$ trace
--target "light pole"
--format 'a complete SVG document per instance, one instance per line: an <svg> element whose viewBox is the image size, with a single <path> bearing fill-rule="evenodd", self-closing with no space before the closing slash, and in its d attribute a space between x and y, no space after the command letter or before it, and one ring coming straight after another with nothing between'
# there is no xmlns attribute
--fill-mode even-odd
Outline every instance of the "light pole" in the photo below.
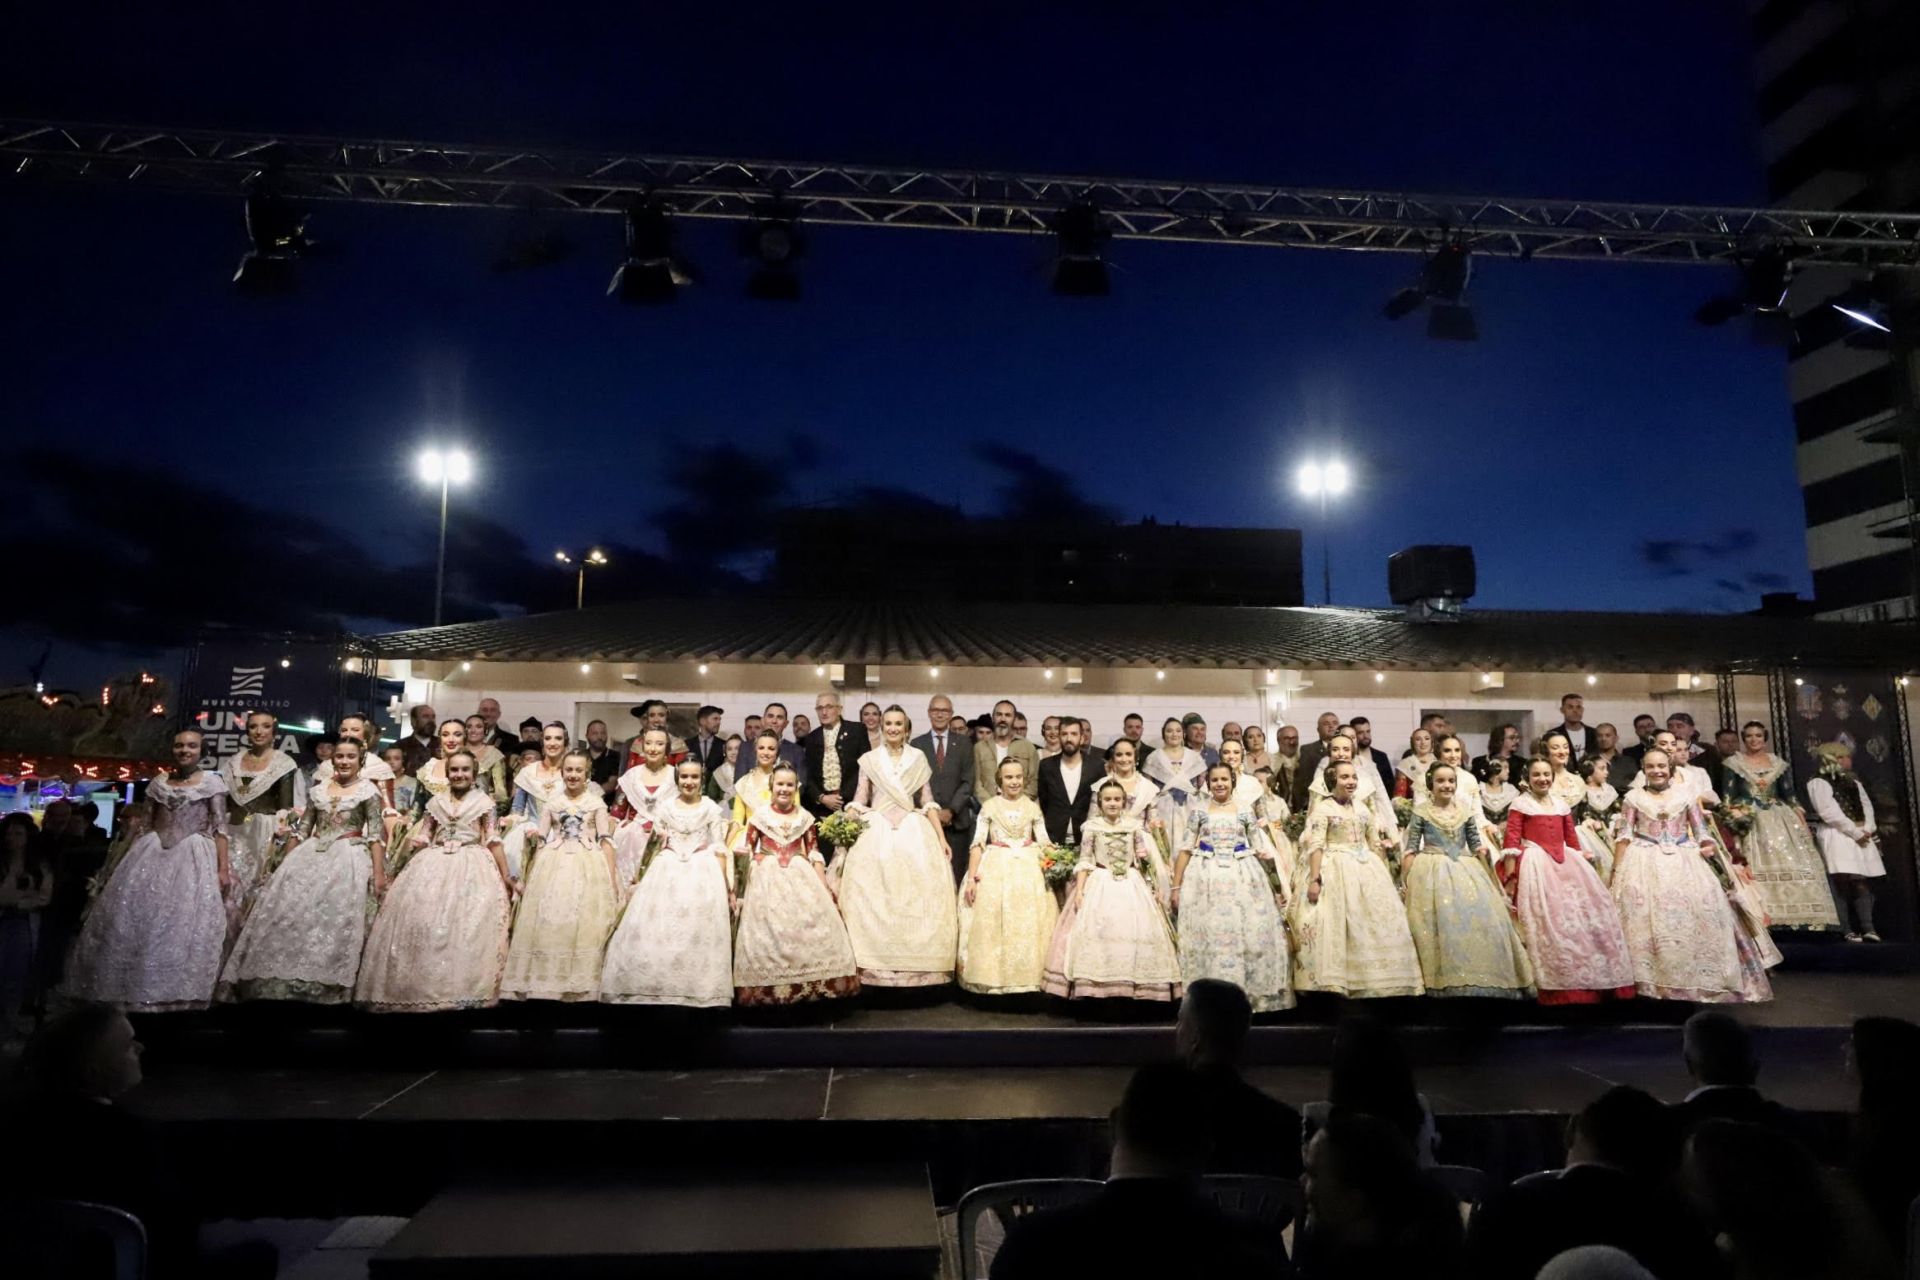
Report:
<svg viewBox="0 0 1920 1280"><path fill-rule="evenodd" d="M468 483L472 476L473 469L471 457L458 447L445 449L429 447L421 450L417 460L417 472L424 483L439 486L440 494L438 548L434 597L433 625L438 626L442 621L449 499L451 485Z"/></svg>
<svg viewBox="0 0 1920 1280"><path fill-rule="evenodd" d="M588 566L604 566L609 562L604 552L598 548L592 548L577 563L566 551L556 551L555 558L559 563L577 566L576 610L582 609L584 602L584 583Z"/></svg>
<svg viewBox="0 0 1920 1280"><path fill-rule="evenodd" d="M1337 458L1322 462L1310 461L1301 465L1296 474L1296 487L1303 496L1318 499L1320 523L1323 547L1323 582L1324 604L1331 605L1330 539L1328 517L1329 498L1342 496L1350 485L1350 473L1345 463Z"/></svg>

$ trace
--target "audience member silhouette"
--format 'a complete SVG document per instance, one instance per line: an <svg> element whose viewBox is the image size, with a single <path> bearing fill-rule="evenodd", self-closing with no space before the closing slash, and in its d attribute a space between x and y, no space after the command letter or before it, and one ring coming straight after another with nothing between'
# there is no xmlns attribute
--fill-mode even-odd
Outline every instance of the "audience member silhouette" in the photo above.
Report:
<svg viewBox="0 0 1920 1280"><path fill-rule="evenodd" d="M1244 1080L1237 1067L1251 1024L1252 1006L1242 988L1218 979L1199 979L1187 985L1176 1025L1176 1044L1180 1057L1201 1081L1201 1097L1211 1149L1203 1168L1210 1173L1234 1173L1296 1178L1301 1174L1301 1117L1298 1111Z"/></svg>

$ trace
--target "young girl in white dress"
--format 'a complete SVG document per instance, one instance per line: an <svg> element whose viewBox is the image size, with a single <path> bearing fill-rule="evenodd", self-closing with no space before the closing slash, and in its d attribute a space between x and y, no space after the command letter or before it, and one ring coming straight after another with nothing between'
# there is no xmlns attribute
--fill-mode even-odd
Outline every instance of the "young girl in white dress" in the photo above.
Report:
<svg viewBox="0 0 1920 1280"><path fill-rule="evenodd" d="M1286 932L1279 903L1282 896L1270 879L1269 856L1258 851L1253 813L1235 802L1233 770L1217 763L1204 774L1209 798L1188 808L1187 825L1173 872L1172 900L1178 929L1178 953L1184 982L1215 977L1241 986L1257 1011L1291 1008L1294 1003Z"/></svg>
<svg viewBox="0 0 1920 1280"><path fill-rule="evenodd" d="M1603 881L1611 884L1614 863L1613 832L1623 799L1609 781L1610 769L1608 760L1591 756L1578 769L1585 787L1580 799L1572 805L1581 848L1592 860Z"/></svg>
<svg viewBox="0 0 1920 1280"><path fill-rule="evenodd" d="M131 1012L163 1012L205 1008L212 1002L229 925L223 899L231 888L226 809L227 788L219 775L201 770L202 733L189 727L173 735L171 772L148 783L144 807L148 828L105 873L105 883L89 909L68 964L64 992L73 999L111 1004Z"/></svg>
<svg viewBox="0 0 1920 1280"><path fill-rule="evenodd" d="M509 938L511 901L518 891L501 849L496 808L491 798L476 788L476 759L463 749L445 761L448 789L428 802L424 819L409 837L413 850L391 885L370 931L354 995L355 1003L377 1012L419 1012L486 1007L497 1004Z"/></svg>
<svg viewBox="0 0 1920 1280"><path fill-rule="evenodd" d="M514 795L503 838L503 852L513 878L520 881L537 844L540 817L545 804L560 793L563 786L561 762L569 747L570 737L567 727L558 721L548 723L542 730L540 762L519 770L514 779Z"/></svg>
<svg viewBox="0 0 1920 1280"><path fill-rule="evenodd" d="M1138 816L1129 812L1129 799L1119 781L1107 778L1095 790L1098 812L1084 824L1074 881L1049 950L1043 988L1051 994L1072 999L1099 998L1174 1000L1182 995L1183 981L1171 929L1147 874L1153 865L1153 847Z"/></svg>
<svg viewBox="0 0 1920 1280"><path fill-rule="evenodd" d="M705 779L701 762L688 758L675 766L677 796L656 810L655 827L658 838L608 947L600 999L610 1003L725 1008L733 999L731 920L735 894L731 852L727 846L727 817L718 804L703 794Z"/></svg>
<svg viewBox="0 0 1920 1280"><path fill-rule="evenodd" d="M1360 774L1351 760L1327 763L1323 777L1329 796L1312 807L1301 838L1304 885L1295 900L1292 917L1299 950L1296 983L1299 989L1325 991L1355 998L1375 998L1423 994L1425 987L1405 908L1397 892L1386 859L1396 845L1388 842L1355 803Z"/></svg>
<svg viewBox="0 0 1920 1280"><path fill-rule="evenodd" d="M883 712L880 726L884 745L861 756L857 795L844 811L866 823L863 832L841 859L840 902L863 984L878 986L929 986L952 981L957 950L957 910L949 848L937 824L938 806L930 786L931 768L923 753L906 742L910 722L902 709L895 705Z"/></svg>
<svg viewBox="0 0 1920 1280"><path fill-rule="evenodd" d="M1138 748L1131 740L1123 737L1112 744L1106 756L1107 771L1104 777L1095 782L1095 793L1108 780L1118 782L1126 796L1126 813L1139 821L1149 841L1152 882L1164 912L1171 886L1171 873L1177 829L1170 832L1165 823L1158 799L1162 789L1138 768Z"/></svg>
<svg viewBox="0 0 1920 1280"><path fill-rule="evenodd" d="M654 832L659 809L672 801L678 792L674 768L668 761L669 735L665 729L646 729L641 736L641 762L623 772L619 780L622 820L615 838L617 877L624 896L633 883Z"/></svg>
<svg viewBox="0 0 1920 1280"><path fill-rule="evenodd" d="M266 999L335 1004L351 1000L372 912L387 886L383 816L385 800L373 783L360 776L364 750L356 739L343 739L334 750L332 779L313 788L297 828L304 837L270 872L225 967L218 993L223 1000Z"/></svg>
<svg viewBox="0 0 1920 1280"><path fill-rule="evenodd" d="M958 983L964 989L983 994L1014 994L1041 991L1046 958L1058 916L1058 905L1041 869L1040 852L1050 844L1038 804L1024 796L1024 764L1011 756L1000 762L995 772L1001 793L988 801L977 818L959 902Z"/></svg>
<svg viewBox="0 0 1920 1280"><path fill-rule="evenodd" d="M602 964L619 905L611 820L598 788L590 786L591 758L583 752L569 751L562 759L563 791L543 806L537 832L539 839L515 916L502 990L503 998L584 1001L596 999L600 989Z"/></svg>
<svg viewBox="0 0 1920 1280"><path fill-rule="evenodd" d="M1286 802L1268 789L1263 780L1243 772L1244 748L1238 740L1226 739L1219 746L1219 762L1232 769L1234 777L1233 799L1235 803L1251 811L1255 819L1255 843L1260 853L1273 861L1282 890L1291 885L1295 869L1295 848L1285 829L1289 813Z"/></svg>
<svg viewBox="0 0 1920 1280"><path fill-rule="evenodd" d="M798 774L784 762L773 769L771 799L749 816L739 848L748 868L738 899L739 911L734 956L735 996L741 1005L784 1005L857 995L860 981L846 929L838 911L814 831L814 817L798 805Z"/></svg>
<svg viewBox="0 0 1920 1280"><path fill-rule="evenodd" d="M444 794L448 788L445 763L453 754L466 749L464 722L449 719L436 727L436 753L422 763L416 773L413 803L393 829L388 848L389 859L403 862L410 848L410 836L424 821L426 805L436 796ZM476 789L481 789L478 775L476 771ZM390 866L390 871L397 873L397 866ZM320 780L315 787L325 785Z"/></svg>

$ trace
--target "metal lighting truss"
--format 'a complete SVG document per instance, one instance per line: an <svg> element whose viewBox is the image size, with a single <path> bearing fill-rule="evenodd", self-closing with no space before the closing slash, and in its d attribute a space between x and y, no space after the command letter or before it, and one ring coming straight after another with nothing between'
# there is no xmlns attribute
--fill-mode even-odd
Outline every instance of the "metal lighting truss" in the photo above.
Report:
<svg viewBox="0 0 1920 1280"><path fill-rule="evenodd" d="M1301 189L1257 185L896 168L842 164L530 149L0 119L0 170L16 182L69 180L235 196L258 174L289 199L617 213L646 198L680 217L750 219L774 202L815 224L1013 233L1049 233L1062 208L1091 203L1114 237L1179 242L1398 252L1426 252L1442 235L1465 238L1475 252L1499 256L1700 263L1738 261L1764 245L1790 245L1795 262L1871 269L1920 266L1920 214L1770 209Z"/></svg>

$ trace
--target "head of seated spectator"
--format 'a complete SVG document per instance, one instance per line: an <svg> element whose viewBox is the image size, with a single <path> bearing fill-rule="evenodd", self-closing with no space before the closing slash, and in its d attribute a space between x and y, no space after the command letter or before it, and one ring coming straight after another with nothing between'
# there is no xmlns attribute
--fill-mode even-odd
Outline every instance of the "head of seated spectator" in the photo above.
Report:
<svg viewBox="0 0 1920 1280"><path fill-rule="evenodd" d="M1200 1173L1206 1156L1205 1127L1198 1103L1198 1089L1190 1070L1175 1064L1153 1064L1135 1071L1112 1115L1113 1143L1110 1178L1192 1178Z"/></svg>
<svg viewBox="0 0 1920 1280"><path fill-rule="evenodd" d="M1698 1085L1705 1087L1752 1088L1758 1077L1759 1067L1748 1028L1732 1015L1720 1010L1704 1010L1690 1016L1683 1029L1683 1055L1689 1073Z"/></svg>
<svg viewBox="0 0 1920 1280"><path fill-rule="evenodd" d="M1825 1170L1803 1146L1787 1136L1758 1125L1717 1119L1702 1123L1686 1141L1682 1183L1736 1280L1872 1280L1893 1275L1892 1255L1872 1229L1865 1208L1839 1178Z"/></svg>
<svg viewBox="0 0 1920 1280"><path fill-rule="evenodd" d="M1252 1005L1244 991L1232 983L1217 979L1198 979L1186 985L1176 1024L1176 1047L1182 1061L1196 1070L1219 1065L1233 1066L1238 1063L1251 1026Z"/></svg>
<svg viewBox="0 0 1920 1280"><path fill-rule="evenodd" d="M1642 1090L1628 1086L1615 1086L1605 1091L1568 1121L1566 1166L1597 1165L1612 1168L1646 1184L1663 1180L1672 1173L1679 1156L1679 1137L1672 1117L1659 1101Z"/></svg>
<svg viewBox="0 0 1920 1280"><path fill-rule="evenodd" d="M1309 1108L1309 1119L1317 1122L1329 1110L1344 1110L1373 1116L1392 1125L1409 1142L1422 1164L1434 1163L1437 1140L1430 1111L1416 1087L1411 1063L1393 1029L1366 1013L1345 1016L1335 1030L1328 1094L1323 1108Z"/></svg>
<svg viewBox="0 0 1920 1280"><path fill-rule="evenodd" d="M1374 1115L1336 1108L1308 1143L1303 1181L1308 1212L1298 1253L1303 1273L1316 1276L1416 1276L1433 1280L1460 1275L1464 1250L1460 1212L1451 1195L1421 1171L1412 1145L1397 1126Z"/></svg>
<svg viewBox="0 0 1920 1280"><path fill-rule="evenodd" d="M1236 1070L1251 1026L1252 1005L1242 988L1219 979L1198 979L1187 985L1176 1026L1176 1051L1200 1082L1200 1099L1208 1142L1206 1172L1249 1174L1287 1178L1299 1177L1301 1115L1293 1108L1246 1081Z"/></svg>
<svg viewBox="0 0 1920 1280"><path fill-rule="evenodd" d="M48 1020L30 1040L22 1057L22 1075L31 1091L42 1096L61 1096L111 1102L142 1082L140 1059L142 1048L125 1013L106 1005L86 1004L71 1008Z"/></svg>
<svg viewBox="0 0 1920 1280"><path fill-rule="evenodd" d="M1566 1250L1549 1260L1536 1274L1536 1280L1656 1280L1655 1274L1642 1265L1627 1251L1608 1245L1584 1245Z"/></svg>

